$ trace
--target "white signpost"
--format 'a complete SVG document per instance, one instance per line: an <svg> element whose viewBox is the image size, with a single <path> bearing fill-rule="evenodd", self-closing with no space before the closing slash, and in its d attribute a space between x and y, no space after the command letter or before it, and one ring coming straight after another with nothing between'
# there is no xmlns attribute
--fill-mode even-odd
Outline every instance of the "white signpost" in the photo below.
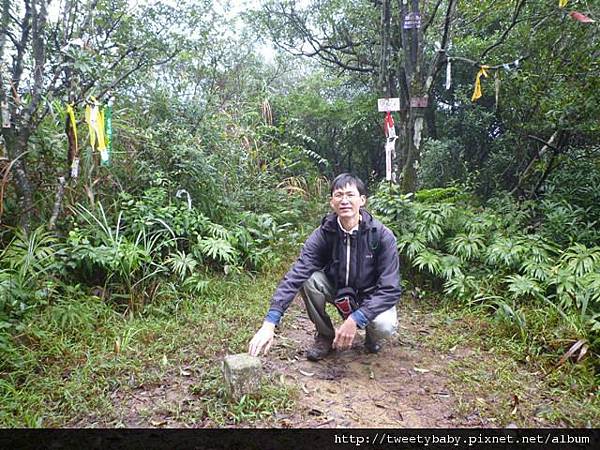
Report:
<svg viewBox="0 0 600 450"><path fill-rule="evenodd" d="M400 109L400 99L398 98L380 98L382 99L378 99L378 112L399 111Z"/></svg>
<svg viewBox="0 0 600 450"><path fill-rule="evenodd" d="M400 103L399 98L383 98L378 100L378 112L386 112L386 118L384 124L384 129L386 137L385 151L386 161L386 181L394 181L394 175L392 169L392 165L395 154L395 142L397 137L393 120L391 115L391 111L400 111Z"/></svg>

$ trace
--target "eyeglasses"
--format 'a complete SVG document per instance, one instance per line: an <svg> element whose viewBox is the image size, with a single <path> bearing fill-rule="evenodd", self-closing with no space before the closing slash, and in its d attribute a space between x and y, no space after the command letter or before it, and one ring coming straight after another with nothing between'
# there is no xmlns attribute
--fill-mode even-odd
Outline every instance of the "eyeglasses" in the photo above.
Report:
<svg viewBox="0 0 600 450"><path fill-rule="evenodd" d="M332 199L337 202L341 202L344 198L344 196L347 200L352 201L358 198L359 194L355 192L344 192L346 193L340 192L336 192L332 195Z"/></svg>

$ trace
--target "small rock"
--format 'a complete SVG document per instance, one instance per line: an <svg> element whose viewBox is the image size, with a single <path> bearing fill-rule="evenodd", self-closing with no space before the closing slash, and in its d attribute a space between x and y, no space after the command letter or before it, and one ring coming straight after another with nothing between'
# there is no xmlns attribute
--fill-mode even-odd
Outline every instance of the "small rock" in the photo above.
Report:
<svg viewBox="0 0 600 450"><path fill-rule="evenodd" d="M262 375L262 366L259 358L244 354L229 355L224 358L222 368L226 388L231 400L239 401L243 395L256 393L259 389Z"/></svg>

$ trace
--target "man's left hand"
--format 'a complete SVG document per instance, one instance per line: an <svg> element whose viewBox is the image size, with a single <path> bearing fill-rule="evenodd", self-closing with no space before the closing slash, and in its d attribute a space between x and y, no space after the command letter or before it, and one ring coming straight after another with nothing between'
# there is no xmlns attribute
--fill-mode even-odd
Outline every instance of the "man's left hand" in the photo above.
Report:
<svg viewBox="0 0 600 450"><path fill-rule="evenodd" d="M357 329L357 325L353 318L350 315L339 328L335 330L335 337L332 345L334 349L344 350L350 348L356 334Z"/></svg>

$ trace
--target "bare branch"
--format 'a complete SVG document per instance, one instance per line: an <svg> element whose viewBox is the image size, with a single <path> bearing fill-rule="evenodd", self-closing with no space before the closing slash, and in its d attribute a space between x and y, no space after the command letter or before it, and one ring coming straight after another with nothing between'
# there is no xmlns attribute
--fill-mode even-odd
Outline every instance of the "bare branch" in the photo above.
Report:
<svg viewBox="0 0 600 450"><path fill-rule="evenodd" d="M25 0L25 12L21 27L21 37L19 42L14 44L18 53L13 58L13 74L12 83L15 90L18 88L23 72L23 64L31 27L31 17L32 13L30 0Z"/></svg>
<svg viewBox="0 0 600 450"><path fill-rule="evenodd" d="M441 49L436 53L429 69L428 78L433 81L435 78L443 61L442 57L446 57L446 51L448 44L454 12L456 4L456 0L450 0L446 11L442 33L441 44Z"/></svg>
<svg viewBox="0 0 600 450"><path fill-rule="evenodd" d="M447 58L452 61L462 61L475 66L479 67L483 65L482 63L477 61L462 57L452 56ZM512 61L508 63L503 63L496 65L487 65L487 69L495 70L499 69L503 67L507 64L512 63ZM516 59L520 60L519 61L527 59L529 56L529 54L526 54L522 56Z"/></svg>
<svg viewBox="0 0 600 450"><path fill-rule="evenodd" d="M504 41L508 35L511 30L513 29L517 22L517 20L522 9L526 2L526 0L520 0L515 7L515 9L513 14L511 23L503 33L500 37L498 41L491 45L486 49L485 49L480 58L482 61L488 53L495 48L501 45Z"/></svg>
<svg viewBox="0 0 600 450"><path fill-rule="evenodd" d="M7 36L11 37L8 28L10 17L10 0L2 0L2 6L0 27L1 32L0 33L0 61L4 61L4 52L6 37ZM15 40L11 38L12 41L15 42Z"/></svg>
<svg viewBox="0 0 600 450"><path fill-rule="evenodd" d="M423 33L425 34L428 28L432 23L442 2L442 0L437 0L437 2L433 9L433 10L430 16L427 21L423 26Z"/></svg>

